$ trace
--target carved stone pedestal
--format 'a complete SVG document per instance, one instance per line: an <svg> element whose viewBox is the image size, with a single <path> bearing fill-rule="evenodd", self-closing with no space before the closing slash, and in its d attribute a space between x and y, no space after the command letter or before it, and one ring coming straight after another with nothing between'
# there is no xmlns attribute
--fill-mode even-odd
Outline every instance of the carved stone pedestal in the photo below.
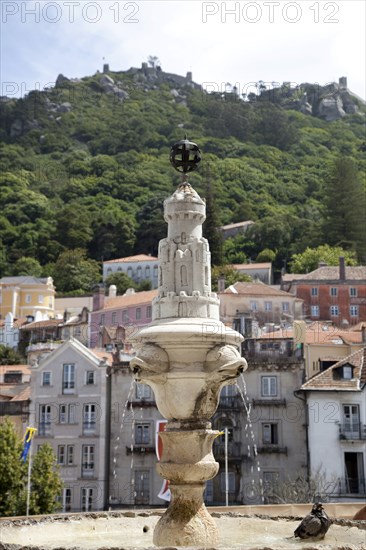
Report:
<svg viewBox="0 0 366 550"><path fill-rule="evenodd" d="M157 466L157 471L163 477L170 480L170 487L172 499L167 510L158 523L154 532L154 544L158 546L211 546L218 544L218 532L215 522L208 512L203 501L203 494L205 487L205 481L212 478L218 473L219 465L215 462L212 452L213 441L219 432L208 429L190 430L174 430L174 423L170 423L167 431L160 434L163 440L163 454L161 462Z"/></svg>

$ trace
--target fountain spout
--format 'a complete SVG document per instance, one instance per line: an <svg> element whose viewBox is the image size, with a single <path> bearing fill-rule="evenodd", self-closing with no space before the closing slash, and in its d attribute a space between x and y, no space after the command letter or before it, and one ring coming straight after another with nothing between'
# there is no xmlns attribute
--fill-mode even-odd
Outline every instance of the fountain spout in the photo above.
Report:
<svg viewBox="0 0 366 550"><path fill-rule="evenodd" d="M169 480L172 497L169 507L156 526L154 533L154 543L158 546L211 546L218 543L218 533L213 519L208 512L203 501L205 482L217 474L219 467L212 453L212 444L219 432L211 429L210 419L218 407L220 392L223 386L235 383L237 378L247 367L245 359L241 357L239 350L243 337L238 333L224 326L219 319L219 301L216 294L211 291L210 253L207 240L202 236L202 225L205 219L205 203L189 183L186 176L200 162L200 153L197 146L185 139L172 146L171 161L175 168L184 173L183 180L171 197L164 201L164 218L168 224L168 235L159 244L159 293L153 304L153 322L139 331L133 340L137 355L130 363L136 380L149 385L153 389L158 409L168 422L166 431L160 435L163 441L163 456L156 468L161 476Z"/></svg>

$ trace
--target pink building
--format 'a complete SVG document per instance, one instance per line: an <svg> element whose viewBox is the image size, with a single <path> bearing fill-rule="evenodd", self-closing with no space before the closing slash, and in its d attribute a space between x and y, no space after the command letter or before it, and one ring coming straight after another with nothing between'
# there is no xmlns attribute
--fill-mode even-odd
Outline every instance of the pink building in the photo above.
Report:
<svg viewBox="0 0 366 550"><path fill-rule="evenodd" d="M148 324L152 321L152 301L157 295L157 290L153 290L140 292L136 292L131 288L123 296L117 296L115 287L111 286L109 290L109 297L105 296L105 291L103 286L98 286L93 297L93 310L90 314L89 335L89 347L94 348L102 347L105 342L104 336L106 332L116 332L117 327L122 327L129 332L133 331L133 327L139 327Z"/></svg>

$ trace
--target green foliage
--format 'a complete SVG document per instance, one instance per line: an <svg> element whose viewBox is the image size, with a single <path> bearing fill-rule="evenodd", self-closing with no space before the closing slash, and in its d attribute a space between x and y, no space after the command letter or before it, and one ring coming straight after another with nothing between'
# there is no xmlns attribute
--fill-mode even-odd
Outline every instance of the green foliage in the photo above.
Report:
<svg viewBox="0 0 366 550"><path fill-rule="evenodd" d="M276 251L275 266L278 270L293 255L322 244L339 245L348 250L356 250L359 261L366 261L366 233L364 229L364 187L359 176L366 168L366 152L364 132L364 107L359 103L360 114L346 115L343 119L331 123L291 110L292 102L301 99L302 90L291 90L283 86L277 90L266 90L258 82L258 93L243 101L232 91L210 94L183 85L177 89L181 97L175 100L170 91L178 86L173 82L153 85L125 73L111 73L112 77L130 96L122 102L115 95L105 93L98 74L42 92L32 92L23 98L3 103L0 132L0 275L10 275L19 269L15 265L22 257L33 258L43 267L43 273L52 273L61 254L72 254L73 249L83 248L89 258L100 261L137 253L157 254L158 241L166 235L166 225L162 216L162 202L179 182L179 177L169 166L169 146L183 135L182 127L203 151L203 164L190 180L199 193L207 198L207 220L203 229L210 241L213 263L218 265L226 261L238 263L247 258L255 259L265 249ZM232 242L224 245L223 258L217 230L220 225L251 219L256 222L235 251ZM63 273L58 284L58 291L80 293L89 290L85 277L80 281ZM49 104L60 105L64 102L71 103L71 111L54 113ZM318 92L317 88L309 84L305 88L310 99ZM337 158L348 157L339 164Z"/></svg>
<svg viewBox="0 0 366 550"><path fill-rule="evenodd" d="M11 348L2 344L0 344L0 365L11 365L24 364L26 363L26 359L19 354L18 352Z"/></svg>
<svg viewBox="0 0 366 550"><path fill-rule="evenodd" d="M101 280L100 265L94 260L87 259L86 251L78 248L73 250L68 250L60 254L54 266L50 266L50 272L54 280L55 287L59 293L74 293L78 294L91 292L93 286Z"/></svg>
<svg viewBox="0 0 366 550"><path fill-rule="evenodd" d="M6 417L0 424L0 516L15 516L21 514L20 504L24 499L24 482L27 470L26 465L20 458L22 450L22 442L15 430L14 424Z"/></svg>
<svg viewBox="0 0 366 550"><path fill-rule="evenodd" d="M219 220L218 207L211 184L207 182L206 189L206 219L203 228L203 236L208 239L211 256L211 264L215 266L223 264L223 241L222 234L219 228Z"/></svg>
<svg viewBox="0 0 366 550"><path fill-rule="evenodd" d="M239 234L234 237L228 238L223 241L223 252L225 263L232 264L240 264L247 263L248 260L245 252L244 252L246 245L246 240L244 234Z"/></svg>
<svg viewBox="0 0 366 550"><path fill-rule="evenodd" d="M302 253L292 255L290 266L292 273L307 273L317 269L319 262L325 262L327 265L334 266L339 264L339 258L344 256L346 265L357 265L357 261L354 252L345 250L341 247L331 247L328 245L321 245L315 249L308 248Z"/></svg>
<svg viewBox="0 0 366 550"><path fill-rule="evenodd" d="M255 261L258 263L263 262L274 262L276 257L276 252L268 248L265 248L258 254Z"/></svg>
<svg viewBox="0 0 366 550"><path fill-rule="evenodd" d="M109 275L106 280L105 283L106 288L109 288L110 285L115 285L117 288L117 295L123 295L128 288L132 288L136 289L137 285L126 273L122 272L116 272Z"/></svg>
<svg viewBox="0 0 366 550"><path fill-rule="evenodd" d="M212 290L217 292L218 288L218 281L221 277L225 279L225 288L232 285L236 282L252 282L252 278L250 276L241 273L232 267L228 265L222 265L213 267L211 272Z"/></svg>
<svg viewBox="0 0 366 550"><path fill-rule="evenodd" d="M31 481L30 510L30 514L50 514L55 512L60 509L60 504L57 498L61 495L62 489L62 482L60 477L59 470L53 450L50 444L46 443L41 446L35 455L32 462Z"/></svg>
<svg viewBox="0 0 366 550"><path fill-rule="evenodd" d="M39 262L39 261L33 258L23 256L17 260L14 264L13 269L13 276L27 275L35 277L41 277L42 273L42 267Z"/></svg>

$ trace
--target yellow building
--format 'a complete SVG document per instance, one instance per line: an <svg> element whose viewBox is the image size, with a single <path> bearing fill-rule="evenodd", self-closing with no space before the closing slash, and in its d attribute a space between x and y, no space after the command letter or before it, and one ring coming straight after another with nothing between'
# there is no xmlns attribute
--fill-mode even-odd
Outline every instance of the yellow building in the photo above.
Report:
<svg viewBox="0 0 366 550"><path fill-rule="evenodd" d="M29 316L33 316L35 320L48 319L54 317L55 293L55 288L51 277L45 278L37 278L30 276L16 276L12 277L3 277L0 281L0 319L4 319L7 314L11 313L15 319L23 318Z"/></svg>

